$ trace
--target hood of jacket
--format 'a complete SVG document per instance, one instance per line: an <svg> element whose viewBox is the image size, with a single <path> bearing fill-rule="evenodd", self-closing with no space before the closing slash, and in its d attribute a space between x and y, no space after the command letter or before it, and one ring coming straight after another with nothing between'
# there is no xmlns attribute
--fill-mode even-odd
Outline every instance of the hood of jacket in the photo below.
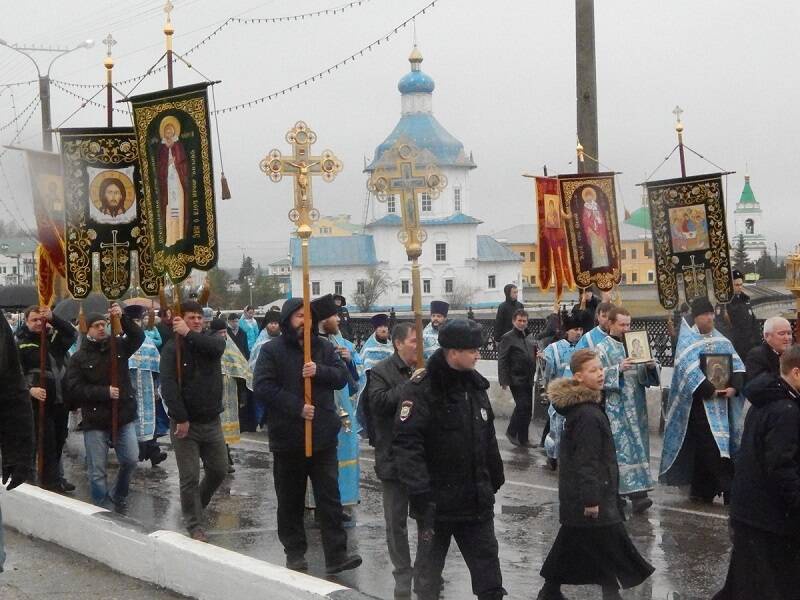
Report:
<svg viewBox="0 0 800 600"><path fill-rule="evenodd" d="M303 306L303 299L295 297L285 301L282 307L279 322L281 331L284 335L293 334L290 324L291 315Z"/></svg>
<svg viewBox="0 0 800 600"><path fill-rule="evenodd" d="M507 302L512 302L512 300L510 296L510 291L517 286L513 284L508 284L504 286L504 290L505 300Z"/></svg>
<svg viewBox="0 0 800 600"><path fill-rule="evenodd" d="M752 405L758 407L762 407L777 400L786 399L792 399L796 400L800 399L800 394L779 376L777 377L771 373L765 372L754 379L747 384L744 391L745 395Z"/></svg>
<svg viewBox="0 0 800 600"><path fill-rule="evenodd" d="M599 404L601 401L601 392L592 390L586 387L582 384L571 378L560 378L551 382L547 389L548 398L555 408L560 412L580 404L591 403Z"/></svg>
<svg viewBox="0 0 800 600"><path fill-rule="evenodd" d="M444 355L444 349L440 348L429 359L426 364L426 369L427 375L431 380L431 385L434 391L438 394L445 394L449 389L453 387L454 382L460 379L467 383L472 383L478 390L488 390L490 386L489 381L480 374L477 370L463 371L456 370L449 366Z"/></svg>

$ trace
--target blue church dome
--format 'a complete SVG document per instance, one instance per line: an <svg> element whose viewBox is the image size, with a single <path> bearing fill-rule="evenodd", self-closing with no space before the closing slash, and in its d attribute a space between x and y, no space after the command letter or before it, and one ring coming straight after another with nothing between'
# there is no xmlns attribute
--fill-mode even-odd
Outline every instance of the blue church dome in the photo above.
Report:
<svg viewBox="0 0 800 600"><path fill-rule="evenodd" d="M422 93L433 93L435 86L433 79L428 75L421 71L411 71L401 78L398 84L398 89L401 94Z"/></svg>

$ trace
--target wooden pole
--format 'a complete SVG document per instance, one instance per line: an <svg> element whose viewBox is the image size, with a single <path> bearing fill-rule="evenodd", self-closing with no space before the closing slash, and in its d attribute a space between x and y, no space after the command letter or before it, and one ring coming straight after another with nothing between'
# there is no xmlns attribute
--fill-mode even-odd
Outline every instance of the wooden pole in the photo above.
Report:
<svg viewBox="0 0 800 600"><path fill-rule="evenodd" d="M309 242L311 230L309 227L306 235L301 234L301 249L303 276L303 311L304 317L303 336L304 364L311 362L311 338L312 320L310 302ZM313 432L311 420L304 420L305 426L305 457L310 458L313 453ZM305 377L304 382L304 405L313 405L312 390L312 382L310 377Z"/></svg>
<svg viewBox="0 0 800 600"><path fill-rule="evenodd" d="M417 358L416 369L422 368L425 364L422 319L421 275L417 256L412 257L412 265L413 309L415 320L415 328L417 340Z"/></svg>
<svg viewBox="0 0 800 600"><path fill-rule="evenodd" d="M37 445L37 471L39 486L43 485L44 467L44 440L45 430L44 426L46 407L46 402L38 401ZM47 324L47 319L41 316L42 329L40 333L39 358L40 369L39 370L39 387L46 390L46 376L48 351Z"/></svg>
<svg viewBox="0 0 800 600"><path fill-rule="evenodd" d="M118 340L117 336L121 335L121 325L119 316L112 313L110 318L111 324L110 349L111 361L110 368L111 387L119 388L119 369ZM112 426L111 430L112 444L116 445L118 437L119 398L112 398Z"/></svg>

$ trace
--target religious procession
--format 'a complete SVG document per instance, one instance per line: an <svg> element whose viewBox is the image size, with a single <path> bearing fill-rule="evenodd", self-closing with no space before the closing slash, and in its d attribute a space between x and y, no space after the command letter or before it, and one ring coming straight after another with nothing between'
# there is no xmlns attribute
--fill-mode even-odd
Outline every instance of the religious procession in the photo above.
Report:
<svg viewBox="0 0 800 600"><path fill-rule="evenodd" d="M714 119L676 107L665 125L648 129L652 145L599 154L599 102L624 102L604 86L609 48L594 33L613 36L606 9L586 0L545 9L512 4L532 19L538 9L575 22L575 89L552 82L550 93L577 110L577 128L529 129L514 99L490 110L441 90L443 120L463 123L480 140L480 119L508 124L491 188L481 183L475 156L433 116L434 78L423 69L423 41L442 65L455 50L485 76L484 95L502 68L492 50L457 40L451 49L437 38L458 12L448 0L422 0L390 7L380 0L310 1L308 10L247 1L240 11L199 0L141 0L124 9L89 0L77 24L51 24L54 31L103 31L102 56L81 79L92 40L67 48L0 40L0 176L0 292L0 598L46 597L68 580L80 586L78 596L149 598L528 599L800 600L800 249L778 252L783 233L754 196L747 156L719 149L719 133L700 123L692 131L704 153L688 146L685 117ZM363 140L399 92L401 111L395 126L367 158ZM349 51L342 60L319 70L311 31ZM463 19L526 33L502 14L465 5ZM202 53L236 31L241 36L236 60ZM388 20L392 28L353 52L354 32ZM299 76L307 64L318 70L287 87L262 94L266 79ZM712 162L708 153L745 168L739 201L730 200L741 176ZM242 71L246 47L269 68L269 74ZM24 133L37 109L41 112L41 149ZM650 169L636 183L604 162ZM19 7L14 8L21 35L38 36ZM38 79L16 82L11 74L35 64ZM264 50L268 30L285 43L283 52ZM392 53L392 67L367 65L380 52ZM699 106L697 90L674 88ZM520 150L535 130L543 143ZM16 110L26 91L34 95L27 108ZM118 78L121 65L139 76Z"/></svg>

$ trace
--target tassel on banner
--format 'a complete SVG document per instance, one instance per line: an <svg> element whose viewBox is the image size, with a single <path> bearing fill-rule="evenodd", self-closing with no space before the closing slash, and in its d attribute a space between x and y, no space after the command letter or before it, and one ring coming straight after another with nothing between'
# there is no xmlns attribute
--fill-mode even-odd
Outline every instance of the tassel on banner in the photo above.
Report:
<svg viewBox="0 0 800 600"><path fill-rule="evenodd" d="M227 179L223 171L221 174L221 196L223 200L228 200L232 198L231 194Z"/></svg>
<svg viewBox="0 0 800 600"><path fill-rule="evenodd" d="M86 317L83 308L83 304L80 300L79 305L78 328L80 333L84 335L87 333L88 329L86 321Z"/></svg>

